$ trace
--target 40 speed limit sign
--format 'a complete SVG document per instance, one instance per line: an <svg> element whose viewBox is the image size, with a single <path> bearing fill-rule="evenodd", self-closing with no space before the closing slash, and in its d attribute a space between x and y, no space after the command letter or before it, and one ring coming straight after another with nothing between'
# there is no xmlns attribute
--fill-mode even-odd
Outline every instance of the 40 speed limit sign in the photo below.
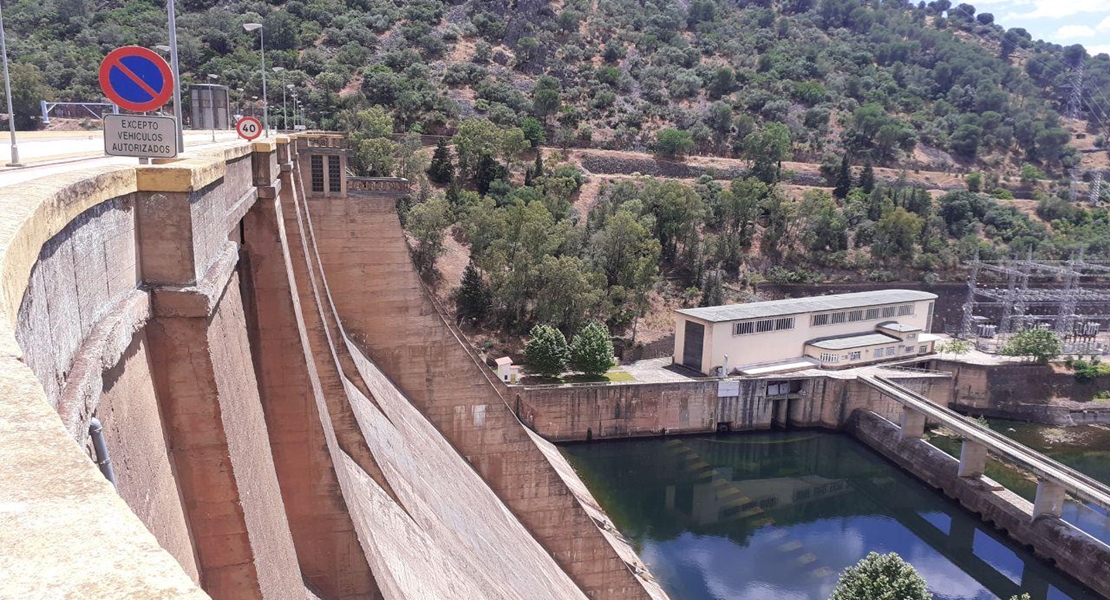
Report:
<svg viewBox="0 0 1110 600"><path fill-rule="evenodd" d="M248 116L242 118L237 122L236 127L237 134L242 138L249 141L257 138L261 136L263 129L261 122L257 118Z"/></svg>

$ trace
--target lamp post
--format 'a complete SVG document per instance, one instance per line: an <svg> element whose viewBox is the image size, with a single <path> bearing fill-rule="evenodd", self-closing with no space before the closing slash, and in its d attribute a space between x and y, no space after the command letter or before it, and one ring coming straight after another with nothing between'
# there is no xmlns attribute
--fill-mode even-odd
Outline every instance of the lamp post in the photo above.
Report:
<svg viewBox="0 0 1110 600"><path fill-rule="evenodd" d="M264 41L264 28L262 23L247 23L242 26L248 32L258 30L260 35L261 70L262 80L263 102L263 124L265 135L269 137L268 112L267 88L265 60Z"/></svg>
<svg viewBox="0 0 1110 600"><path fill-rule="evenodd" d="M236 101L236 110L241 117L243 113L242 102L244 98L244 88L241 87L236 89L238 95Z"/></svg>
<svg viewBox="0 0 1110 600"><path fill-rule="evenodd" d="M174 109L177 120L177 138L179 151L184 151L183 132L183 121L181 91L181 83L179 64L176 31L175 0L166 0L168 19L169 47L172 68L175 84L173 89Z"/></svg>
<svg viewBox="0 0 1110 600"><path fill-rule="evenodd" d="M280 78L283 97L282 112L282 117L281 124L284 129L288 129L288 117L286 101L286 93L284 83L284 73L286 69L283 67L277 66L272 68L272 71L280 74L281 80Z"/></svg>
<svg viewBox="0 0 1110 600"><path fill-rule="evenodd" d="M294 84L288 84L284 86L292 95L296 93L293 91L295 88ZM296 113L296 107L294 103L294 129L295 131L296 119L295 117ZM285 94L283 90L283 105L285 102ZM289 129L288 125L287 123L286 128ZM287 112L285 117L288 118ZM294 98L295 100L295 94Z"/></svg>
<svg viewBox="0 0 1110 600"><path fill-rule="evenodd" d="M212 131L211 138L212 143L216 141L215 134L218 119L217 118L214 89L210 88L211 108L212 125L211 130ZM209 73L211 74L207 74L207 78L213 82L218 79L218 75Z"/></svg>
<svg viewBox="0 0 1110 600"><path fill-rule="evenodd" d="M6 166L19 167L24 166L19 162L19 157L14 120L15 118L12 101L12 94L10 82L6 49L6 41L4 31L2 13L2 8L0 8L0 54L2 54L3 73L5 86L11 148L10 162Z"/></svg>

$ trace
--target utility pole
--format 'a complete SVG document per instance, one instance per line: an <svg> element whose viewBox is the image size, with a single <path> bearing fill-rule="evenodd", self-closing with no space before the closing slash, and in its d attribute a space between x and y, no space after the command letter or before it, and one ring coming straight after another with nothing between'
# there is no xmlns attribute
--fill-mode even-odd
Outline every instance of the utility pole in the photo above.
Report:
<svg viewBox="0 0 1110 600"><path fill-rule="evenodd" d="M12 101L12 93L9 75L8 63L2 13L2 8L0 8L0 54L2 54L2 61L4 81L6 93L6 98L11 146L11 152L10 161L7 166L18 167L22 167L19 158L16 130L14 122L15 118Z"/></svg>

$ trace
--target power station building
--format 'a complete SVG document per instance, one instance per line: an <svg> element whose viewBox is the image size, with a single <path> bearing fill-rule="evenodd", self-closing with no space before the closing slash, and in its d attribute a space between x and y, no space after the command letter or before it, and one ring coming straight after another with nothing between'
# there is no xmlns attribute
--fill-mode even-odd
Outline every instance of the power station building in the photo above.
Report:
<svg viewBox="0 0 1110 600"><path fill-rule="evenodd" d="M751 374L813 367L842 368L883 361L909 358L932 353L938 336L930 334L936 295L928 292L896 289L789 299L710 307L677 310L673 362L708 375L740 373Z"/></svg>

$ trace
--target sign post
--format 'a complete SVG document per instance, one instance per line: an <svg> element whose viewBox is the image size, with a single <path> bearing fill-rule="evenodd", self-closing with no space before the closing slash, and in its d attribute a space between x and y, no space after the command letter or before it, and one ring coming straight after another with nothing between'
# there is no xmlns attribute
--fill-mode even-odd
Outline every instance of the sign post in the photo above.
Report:
<svg viewBox="0 0 1110 600"><path fill-rule="evenodd" d="M111 51L102 62L99 71L99 82L104 93L116 105L128 111L143 112L158 110L169 100L175 87L173 74L165 60L152 50L137 46L127 46ZM180 152L175 119L171 117L156 117L136 115L109 115L104 118L105 150L107 154L117 156L133 156L141 158L174 158Z"/></svg>
<svg viewBox="0 0 1110 600"><path fill-rule="evenodd" d="M262 134L263 126L261 122L255 117L246 116L239 119L236 125L236 131L240 138L250 141L256 139Z"/></svg>

